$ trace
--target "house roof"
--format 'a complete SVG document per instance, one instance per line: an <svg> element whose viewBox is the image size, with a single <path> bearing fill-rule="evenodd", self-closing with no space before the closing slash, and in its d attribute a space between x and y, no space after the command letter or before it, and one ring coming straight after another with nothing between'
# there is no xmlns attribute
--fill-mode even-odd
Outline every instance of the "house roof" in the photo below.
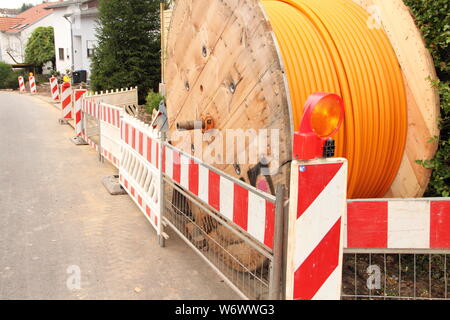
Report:
<svg viewBox="0 0 450 320"><path fill-rule="evenodd" d="M0 17L0 31L6 31L11 27L15 25L20 23L23 19L18 18L14 17Z"/></svg>
<svg viewBox="0 0 450 320"><path fill-rule="evenodd" d="M0 27L0 31L8 33L17 33L27 28L31 25L35 23L45 17L51 14L54 10L45 10L45 8L53 3L43 3L35 6L21 13L13 18L0 18L1 19L6 19L2 21L4 23L0 22L0 26L3 25L3 28Z"/></svg>

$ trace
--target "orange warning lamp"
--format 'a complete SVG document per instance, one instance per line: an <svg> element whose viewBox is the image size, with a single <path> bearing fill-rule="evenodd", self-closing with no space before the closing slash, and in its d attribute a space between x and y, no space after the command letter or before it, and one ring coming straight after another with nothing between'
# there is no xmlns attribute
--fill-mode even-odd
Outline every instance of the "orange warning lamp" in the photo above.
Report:
<svg viewBox="0 0 450 320"><path fill-rule="evenodd" d="M308 99L305 105L304 112L299 132L294 133L293 146L293 151L294 159L299 160L309 160L322 157L330 157L334 156L334 140L331 139L339 130L343 124L345 112L344 105L342 98L335 94L319 92L311 95Z"/></svg>

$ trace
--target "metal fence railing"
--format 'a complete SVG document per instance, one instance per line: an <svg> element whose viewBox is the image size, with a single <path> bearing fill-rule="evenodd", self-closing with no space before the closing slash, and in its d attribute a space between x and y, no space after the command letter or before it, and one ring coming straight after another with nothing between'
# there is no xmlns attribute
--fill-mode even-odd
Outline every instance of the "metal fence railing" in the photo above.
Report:
<svg viewBox="0 0 450 320"><path fill-rule="evenodd" d="M450 262L450 256L442 250L427 252L423 250L397 253L393 250L376 253L374 249L374 253L355 252L344 254L342 300L438 300L449 299L449 284L450 270L448 266Z"/></svg>
<svg viewBox="0 0 450 320"><path fill-rule="evenodd" d="M200 202L194 197L174 183L169 179L165 178L165 206L164 221L197 253L244 299L266 300L270 297L273 290L272 272L274 268L274 255L269 251L262 247L215 212Z"/></svg>

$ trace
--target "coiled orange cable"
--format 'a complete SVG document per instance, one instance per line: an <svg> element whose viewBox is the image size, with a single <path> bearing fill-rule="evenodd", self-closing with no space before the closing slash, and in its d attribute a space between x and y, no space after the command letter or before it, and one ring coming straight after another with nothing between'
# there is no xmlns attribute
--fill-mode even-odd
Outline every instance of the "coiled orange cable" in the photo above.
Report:
<svg viewBox="0 0 450 320"><path fill-rule="evenodd" d="M368 28L369 14L350 0L262 0L278 42L287 74L293 110L294 127L297 131L303 112L303 106L309 95L315 92L322 91L339 94L344 100L346 107L345 125L337 137L337 155L349 159L349 181L348 194L349 198L374 198L383 197L391 186L398 172L405 150L407 130L407 106L403 78L396 55L384 31L376 28Z"/></svg>

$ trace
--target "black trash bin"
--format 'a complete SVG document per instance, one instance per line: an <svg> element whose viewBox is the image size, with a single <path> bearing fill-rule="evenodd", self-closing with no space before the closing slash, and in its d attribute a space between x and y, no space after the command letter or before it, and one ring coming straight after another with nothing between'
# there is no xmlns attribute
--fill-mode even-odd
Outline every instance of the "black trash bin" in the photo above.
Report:
<svg viewBox="0 0 450 320"><path fill-rule="evenodd" d="M78 84L82 82L86 83L87 81L87 71L85 70L77 70L73 72L72 77L73 84Z"/></svg>

